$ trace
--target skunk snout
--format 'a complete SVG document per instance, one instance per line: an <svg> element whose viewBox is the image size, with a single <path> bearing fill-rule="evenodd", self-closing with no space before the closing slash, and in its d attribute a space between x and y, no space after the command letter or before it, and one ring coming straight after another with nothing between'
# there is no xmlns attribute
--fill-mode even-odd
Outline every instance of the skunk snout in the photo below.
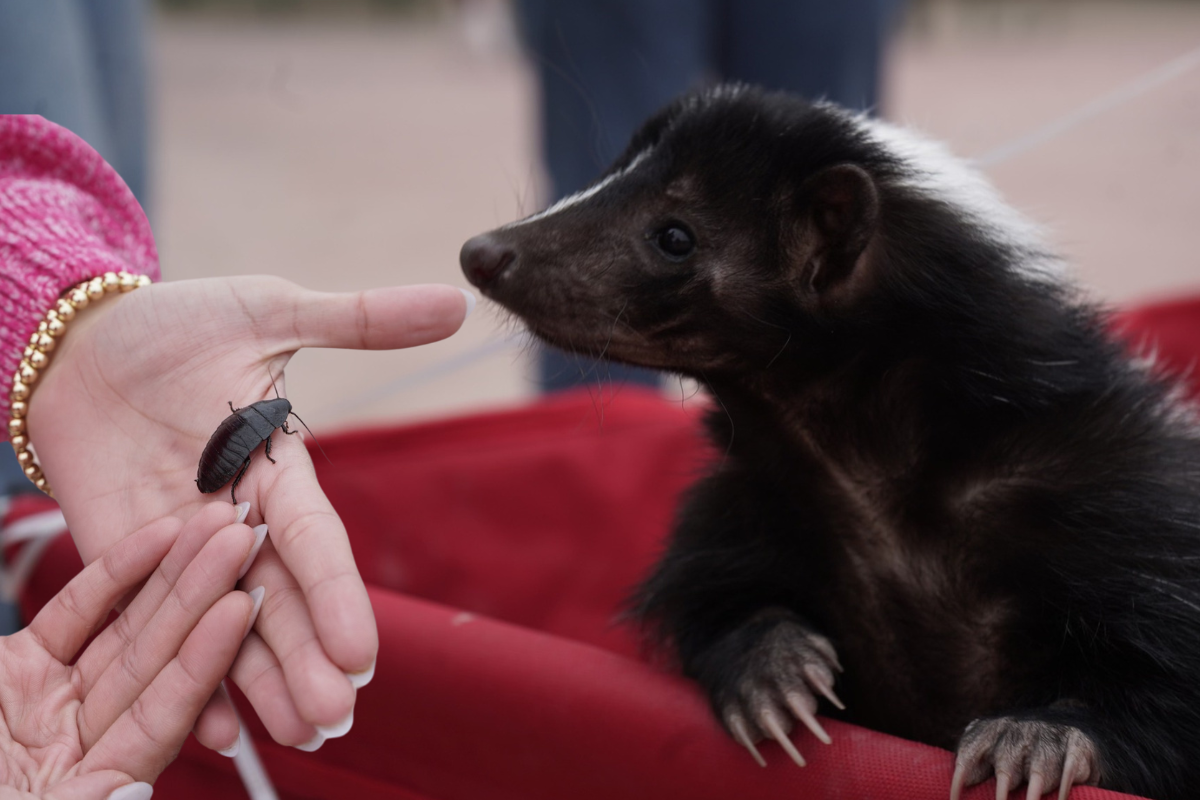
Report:
<svg viewBox="0 0 1200 800"><path fill-rule="evenodd" d="M463 246L460 252L460 264L465 275L471 284L481 289L487 289L516 258L516 251L512 246L504 243L491 233L485 233L469 239Z"/></svg>

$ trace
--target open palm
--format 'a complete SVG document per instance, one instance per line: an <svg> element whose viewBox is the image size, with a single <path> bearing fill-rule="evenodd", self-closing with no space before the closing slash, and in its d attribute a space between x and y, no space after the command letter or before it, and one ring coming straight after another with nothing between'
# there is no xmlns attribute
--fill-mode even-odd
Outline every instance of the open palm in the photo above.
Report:
<svg viewBox="0 0 1200 800"><path fill-rule="evenodd" d="M208 504L185 525L171 518L157 520L116 544L71 581L23 631L0 639L0 799L36 797L67 800L103 799L119 787L137 781L151 783L176 754L197 717L227 671L256 612L263 592L231 592L255 539L249 527L234 522L234 510L226 504ZM145 583L115 622L96 637L72 666L77 651L118 602L141 582Z"/></svg>
<svg viewBox="0 0 1200 800"><path fill-rule="evenodd" d="M446 286L401 287L346 294L310 292L282 279L260 276L160 284L102 300L75 319L32 398L28 419L30 437L86 563L112 545L115 531L131 530L165 514L187 519L211 497L199 494L194 483L199 457L211 433L228 412L227 400L239 407L275 396L271 378L284 393L283 366L303 346L393 349L439 340L457 331L468 310L463 293ZM321 490L300 437L276 435L271 453L279 464L251 467L238 489L238 499L251 503L249 523L267 522L271 534L243 585L266 586L266 603L230 674L280 743L319 746L324 736L344 733L352 714L356 688L370 676L377 648L377 635L366 591L354 563L345 530ZM196 734L209 747L226 747L236 738L236 719L216 701L206 712Z"/></svg>

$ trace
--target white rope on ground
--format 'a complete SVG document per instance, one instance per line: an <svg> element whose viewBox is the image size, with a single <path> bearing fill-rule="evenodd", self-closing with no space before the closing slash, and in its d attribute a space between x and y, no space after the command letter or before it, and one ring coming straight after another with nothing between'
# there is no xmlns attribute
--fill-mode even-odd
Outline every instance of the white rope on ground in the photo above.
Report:
<svg viewBox="0 0 1200 800"><path fill-rule="evenodd" d="M993 149L975 159L977 165L984 168L993 167L1036 148L1104 114L1128 103L1188 73L1200 65L1200 46L1125 85L1088 103L1072 112L1004 145Z"/></svg>
<svg viewBox="0 0 1200 800"><path fill-rule="evenodd" d="M1200 46L1114 90L1039 128L972 159L974 164L982 169L994 167L1035 149L1184 75L1200 66ZM320 414L338 414L357 409L390 396L402 390L416 387L461 370L487 357L524 344L528 340L521 336L509 336L497 341L491 341L331 405L319 410Z"/></svg>

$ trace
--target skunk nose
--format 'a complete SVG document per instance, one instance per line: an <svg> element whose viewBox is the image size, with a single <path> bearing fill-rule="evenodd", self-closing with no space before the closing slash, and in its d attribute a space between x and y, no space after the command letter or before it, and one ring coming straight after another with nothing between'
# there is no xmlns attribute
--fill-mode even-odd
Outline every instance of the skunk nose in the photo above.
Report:
<svg viewBox="0 0 1200 800"><path fill-rule="evenodd" d="M499 241L491 234L481 234L470 239L463 246L460 252L460 264L465 275L472 285L483 289L494 280L516 259L516 252L512 247Z"/></svg>

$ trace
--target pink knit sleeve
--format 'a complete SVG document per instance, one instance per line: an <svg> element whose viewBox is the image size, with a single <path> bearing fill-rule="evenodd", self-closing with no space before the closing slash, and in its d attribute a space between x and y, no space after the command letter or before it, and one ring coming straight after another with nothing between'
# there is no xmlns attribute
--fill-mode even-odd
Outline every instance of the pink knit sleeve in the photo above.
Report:
<svg viewBox="0 0 1200 800"><path fill-rule="evenodd" d="M38 116L0 115L0 398L5 406L13 375L38 320L64 289L82 280L110 271L123 271L159 278L158 258L150 227L143 211L122 179L93 149L75 134Z"/></svg>

